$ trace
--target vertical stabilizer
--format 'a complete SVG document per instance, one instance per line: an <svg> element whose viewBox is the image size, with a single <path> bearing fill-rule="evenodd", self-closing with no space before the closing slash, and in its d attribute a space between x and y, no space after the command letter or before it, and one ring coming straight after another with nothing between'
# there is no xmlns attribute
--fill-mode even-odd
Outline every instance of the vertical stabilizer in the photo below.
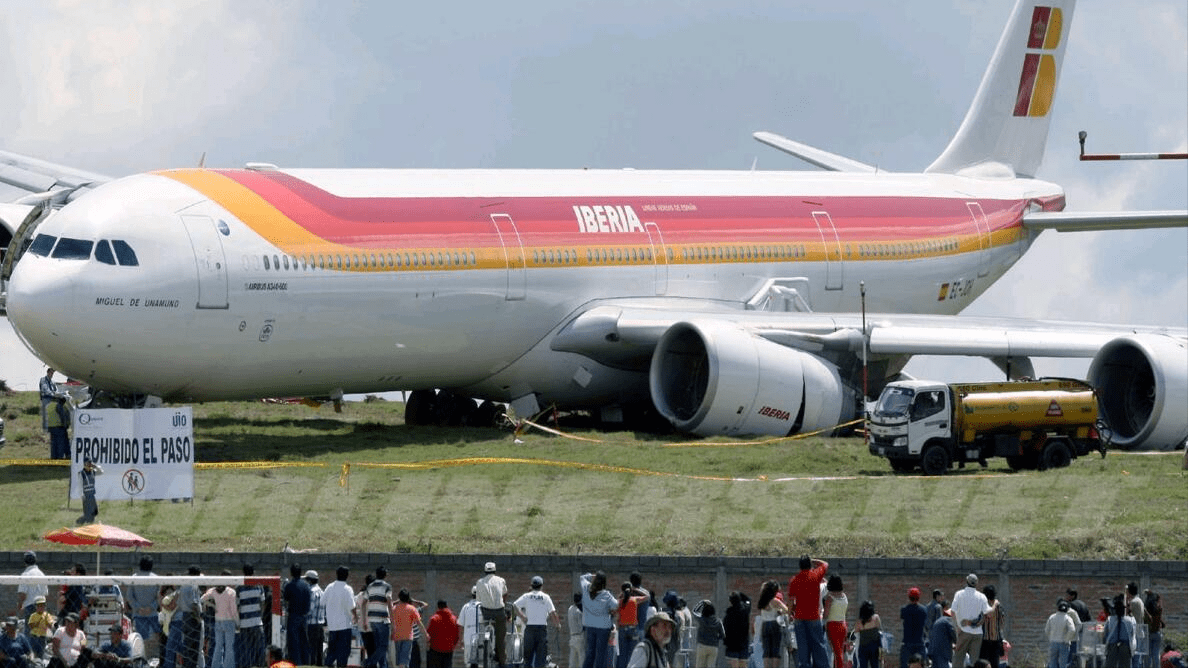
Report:
<svg viewBox="0 0 1188 668"><path fill-rule="evenodd" d="M1040 165L1045 147L1054 96L1067 41L1075 0L1020 0L1016 5L966 117L955 136L946 149L926 171L943 173L974 172L1001 173L1004 166L1019 176L1034 176Z"/></svg>

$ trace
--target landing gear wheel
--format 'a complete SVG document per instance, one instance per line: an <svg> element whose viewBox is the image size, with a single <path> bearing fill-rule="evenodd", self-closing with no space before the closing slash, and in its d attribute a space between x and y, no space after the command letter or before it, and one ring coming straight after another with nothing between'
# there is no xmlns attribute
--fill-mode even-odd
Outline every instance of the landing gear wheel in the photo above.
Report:
<svg viewBox="0 0 1188 668"><path fill-rule="evenodd" d="M933 476L944 474L950 466L950 457L946 449L940 445L933 445L927 447L922 454L920 465L925 475Z"/></svg>
<svg viewBox="0 0 1188 668"><path fill-rule="evenodd" d="M1067 445L1060 441L1056 441L1047 444L1042 451L1040 462L1040 470L1068 467L1071 461L1071 455Z"/></svg>
<svg viewBox="0 0 1188 668"><path fill-rule="evenodd" d="M410 393L405 405L405 424L411 426L423 426L432 424L435 418L437 399L436 392L432 390L415 390Z"/></svg>

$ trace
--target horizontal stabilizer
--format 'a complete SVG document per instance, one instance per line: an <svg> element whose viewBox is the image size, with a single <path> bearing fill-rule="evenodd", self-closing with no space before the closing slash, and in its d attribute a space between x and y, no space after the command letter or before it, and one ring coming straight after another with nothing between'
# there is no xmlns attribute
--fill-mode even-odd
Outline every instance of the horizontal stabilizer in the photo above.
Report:
<svg viewBox="0 0 1188 668"><path fill-rule="evenodd" d="M1061 232L1095 231L1158 228L1188 227L1188 210L1165 210L1160 211L1090 212L1032 212L1024 215L1023 224L1027 228L1036 230L1051 229Z"/></svg>
<svg viewBox="0 0 1188 668"><path fill-rule="evenodd" d="M771 132L760 131L752 134L756 140L829 171L871 173L878 171L876 167L800 143Z"/></svg>

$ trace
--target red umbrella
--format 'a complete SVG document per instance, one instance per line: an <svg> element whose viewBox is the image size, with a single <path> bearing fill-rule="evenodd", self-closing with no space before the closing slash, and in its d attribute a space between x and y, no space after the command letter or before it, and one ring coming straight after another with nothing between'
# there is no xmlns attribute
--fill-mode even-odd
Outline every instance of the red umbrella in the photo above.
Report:
<svg viewBox="0 0 1188 668"><path fill-rule="evenodd" d="M97 523L73 528L62 528L45 533L43 538L50 541L70 545L91 545L102 546L107 545L125 548L135 548L152 546L153 542L134 533L117 527ZM99 556L97 552L96 572L99 568Z"/></svg>

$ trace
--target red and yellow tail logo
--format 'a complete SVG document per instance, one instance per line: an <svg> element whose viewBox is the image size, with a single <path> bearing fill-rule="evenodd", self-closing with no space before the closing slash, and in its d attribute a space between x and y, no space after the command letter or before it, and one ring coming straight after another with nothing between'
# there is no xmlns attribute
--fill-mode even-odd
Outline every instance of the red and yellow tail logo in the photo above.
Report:
<svg viewBox="0 0 1188 668"><path fill-rule="evenodd" d="M1056 67L1055 55L1047 52L1054 51L1059 44L1062 34L1062 12L1060 8L1038 6L1034 8L1027 44L1028 51L1025 55L1013 116L1043 117L1048 114L1055 91Z"/></svg>

